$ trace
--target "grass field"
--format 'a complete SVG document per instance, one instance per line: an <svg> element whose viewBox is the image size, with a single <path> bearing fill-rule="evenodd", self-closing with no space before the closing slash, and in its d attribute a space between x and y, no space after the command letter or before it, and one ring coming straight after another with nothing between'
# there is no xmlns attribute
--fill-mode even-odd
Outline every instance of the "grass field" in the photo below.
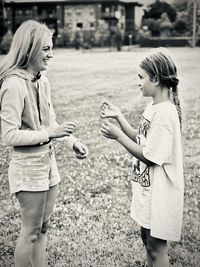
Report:
<svg viewBox="0 0 200 267"><path fill-rule="evenodd" d="M47 255L48 266L57 267L132 267L143 266L145 259L145 253L139 235L139 227L129 216L131 196L130 176L131 170L129 166L130 156L126 151L113 141L104 139L98 132L101 124L98 114L99 103L105 98L119 106L132 125L136 127L139 121L140 115L149 99L143 99L137 86L137 66L148 49L137 49L127 52L85 51L63 50L59 49L55 50L55 57L49 68L48 76L52 89L52 99L59 123L65 120L75 121L78 125L74 135L89 146L90 153L87 159L82 161L77 160L63 142L56 142L56 155L62 180L59 194L48 234ZM200 126L200 110L199 106L200 92L199 86L200 82L200 48L174 48L170 50L175 56L178 66L180 82L180 96L182 103L184 121L183 132L184 171L185 183L185 198L182 241L175 243L170 243L170 260L171 266L182 267L200 267L200 235L199 222L200 208L199 197L200 185L199 181L200 173ZM9 197L7 173L9 154L8 150L0 141L0 263L1 267L13 266L13 254L20 227L20 216L17 202Z"/></svg>

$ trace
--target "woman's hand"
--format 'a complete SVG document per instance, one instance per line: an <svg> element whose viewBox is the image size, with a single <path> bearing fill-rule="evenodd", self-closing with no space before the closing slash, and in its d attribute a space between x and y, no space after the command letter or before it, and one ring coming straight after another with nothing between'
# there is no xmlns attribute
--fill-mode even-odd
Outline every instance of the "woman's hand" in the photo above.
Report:
<svg viewBox="0 0 200 267"><path fill-rule="evenodd" d="M74 143L73 146L73 151L75 152L75 156L79 159L83 159L86 158L89 152L87 147L78 141Z"/></svg>
<svg viewBox="0 0 200 267"><path fill-rule="evenodd" d="M99 109L100 115L100 117L104 119L105 118L113 118L117 119L121 116L121 112L119 108L116 106L106 101L103 101L100 105L100 111Z"/></svg>
<svg viewBox="0 0 200 267"><path fill-rule="evenodd" d="M116 126L112 123L107 120L106 120L102 123L101 130L101 131L104 137L112 139L118 140L119 137L122 133L122 131Z"/></svg>
<svg viewBox="0 0 200 267"><path fill-rule="evenodd" d="M75 123L71 122L63 122L63 123L57 126L51 126L47 128L47 129L49 136L50 139L55 138L59 138L67 136L71 136L69 135L72 134L76 126Z"/></svg>

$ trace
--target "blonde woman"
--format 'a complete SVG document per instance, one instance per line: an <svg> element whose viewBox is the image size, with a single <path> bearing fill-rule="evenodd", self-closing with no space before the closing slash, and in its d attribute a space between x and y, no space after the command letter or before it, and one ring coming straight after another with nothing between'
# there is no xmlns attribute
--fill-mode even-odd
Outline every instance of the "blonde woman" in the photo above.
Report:
<svg viewBox="0 0 200 267"><path fill-rule="evenodd" d="M54 112L51 101L50 88L48 80L41 72L47 70L49 62L53 58L52 49L52 33L46 26L35 21L30 20L23 23L18 29L14 35L11 47L9 52L0 65L0 87L1 129L2 136L4 141L7 145L12 147L11 159L8 173L10 190L11 194L15 194L19 202L22 222L20 236L17 243L15 251L15 267L41 267L45 266L46 233L58 190L58 186L60 179L51 139L65 137L68 144L74 151L78 158L85 158L88 152L87 147L79 142L72 134L76 125L72 122L64 122L59 125L56 121Z"/></svg>

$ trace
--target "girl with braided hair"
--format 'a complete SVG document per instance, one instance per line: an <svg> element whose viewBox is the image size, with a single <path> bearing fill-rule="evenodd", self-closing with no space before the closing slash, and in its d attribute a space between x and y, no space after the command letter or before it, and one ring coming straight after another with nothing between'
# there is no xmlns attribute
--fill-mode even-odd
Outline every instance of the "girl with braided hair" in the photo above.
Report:
<svg viewBox="0 0 200 267"><path fill-rule="evenodd" d="M177 90L178 80L176 67L170 56L165 52L158 50L147 57L140 63L140 70L138 75L140 80L139 86L144 97L152 97L153 101L148 104L142 116L137 130L133 129L116 106L105 101L100 105L100 115L103 120L101 130L103 136L117 141L133 155L132 174L132 192L131 217L141 226L141 237L146 249L148 266L161 267L169 267L167 241L178 241L181 235L183 206L183 199L184 187L181 138L181 110ZM120 127L118 127L108 120L108 118L115 118Z"/></svg>

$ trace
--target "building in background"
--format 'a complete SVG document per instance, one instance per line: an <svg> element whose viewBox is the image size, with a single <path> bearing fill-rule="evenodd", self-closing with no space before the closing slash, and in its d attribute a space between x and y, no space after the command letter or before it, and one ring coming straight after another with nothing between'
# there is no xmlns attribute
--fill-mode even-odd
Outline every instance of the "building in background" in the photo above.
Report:
<svg viewBox="0 0 200 267"><path fill-rule="evenodd" d="M102 45L106 45L111 40L113 35L117 36L117 33L126 42L130 36L134 36L136 26L135 23L135 7L140 7L143 5L137 1L131 0L39 0L4 0L4 3L6 11L6 23L8 28L14 33L15 31L22 22L29 19L35 19L39 21L44 22L51 28L54 33L54 41L56 46L67 46L76 44L78 42L83 42L92 44L94 43Z"/></svg>

